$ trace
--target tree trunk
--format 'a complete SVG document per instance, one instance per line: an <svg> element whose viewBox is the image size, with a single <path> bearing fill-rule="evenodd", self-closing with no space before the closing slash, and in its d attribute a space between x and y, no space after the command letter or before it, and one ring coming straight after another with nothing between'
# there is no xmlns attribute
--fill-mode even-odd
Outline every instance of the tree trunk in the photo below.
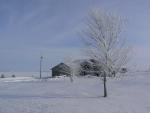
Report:
<svg viewBox="0 0 150 113"><path fill-rule="evenodd" d="M106 80L106 73L104 73L104 97L107 97L107 93Z"/></svg>
<svg viewBox="0 0 150 113"><path fill-rule="evenodd" d="M70 75L70 81L73 82L73 77L74 76Z"/></svg>

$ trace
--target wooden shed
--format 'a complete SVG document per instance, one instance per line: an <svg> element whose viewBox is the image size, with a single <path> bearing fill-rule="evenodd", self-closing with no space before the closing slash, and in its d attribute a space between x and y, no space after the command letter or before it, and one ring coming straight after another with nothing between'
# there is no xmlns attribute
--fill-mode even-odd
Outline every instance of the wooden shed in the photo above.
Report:
<svg viewBox="0 0 150 113"><path fill-rule="evenodd" d="M61 63L55 66L51 69L52 71L52 77L60 76L64 75L69 76L71 74L71 70L70 67L63 63Z"/></svg>

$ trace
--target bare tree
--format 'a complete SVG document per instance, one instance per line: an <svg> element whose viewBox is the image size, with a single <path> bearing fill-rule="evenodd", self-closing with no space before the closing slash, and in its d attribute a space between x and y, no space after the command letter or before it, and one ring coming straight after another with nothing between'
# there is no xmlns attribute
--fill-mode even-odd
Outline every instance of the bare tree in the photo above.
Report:
<svg viewBox="0 0 150 113"><path fill-rule="evenodd" d="M72 82L75 80L73 78L78 75L80 67L80 65L74 62L74 59L70 56L71 57L66 57L64 61L66 65L70 67L70 73L69 71L70 75L69 73L70 81Z"/></svg>
<svg viewBox="0 0 150 113"><path fill-rule="evenodd" d="M101 69L99 71L100 77L103 81L104 89L104 97L107 97L107 90L106 83L108 78L114 78L121 75L118 73L123 66L125 66L128 60L129 47L126 46L124 38L121 37L122 28L123 23L123 19L119 16L117 16L113 14L102 11L99 9L97 9L90 12L86 22L86 27L83 31L83 38L85 43L87 47L87 52L90 57L96 61L98 62L94 64L98 66L96 67L101 67Z"/></svg>

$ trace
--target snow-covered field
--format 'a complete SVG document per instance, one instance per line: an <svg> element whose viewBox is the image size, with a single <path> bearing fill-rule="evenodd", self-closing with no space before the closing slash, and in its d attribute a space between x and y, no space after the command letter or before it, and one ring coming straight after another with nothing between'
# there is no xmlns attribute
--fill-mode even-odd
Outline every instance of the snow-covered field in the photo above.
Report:
<svg viewBox="0 0 150 113"><path fill-rule="evenodd" d="M124 79L118 80L114 80L108 81L108 98L103 98L103 84L99 79L95 78L75 78L75 80L72 84L67 77L63 78L49 78L48 80L44 79L43 80L35 79L31 77L27 77L5 78L0 78L0 113L150 113L150 73L143 73L137 72L139 73L131 73L124 77Z"/></svg>
<svg viewBox="0 0 150 113"><path fill-rule="evenodd" d="M0 77L2 74L6 77L12 77L12 75L15 75L17 77L39 77L40 73L38 72L0 72ZM46 71L48 72L42 72L42 76L45 77L50 77L51 75L51 71Z"/></svg>

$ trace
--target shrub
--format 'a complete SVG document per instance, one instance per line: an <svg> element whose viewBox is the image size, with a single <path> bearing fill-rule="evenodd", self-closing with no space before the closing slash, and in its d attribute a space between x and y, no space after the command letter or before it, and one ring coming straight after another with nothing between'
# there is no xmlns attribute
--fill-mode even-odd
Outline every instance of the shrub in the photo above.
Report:
<svg viewBox="0 0 150 113"><path fill-rule="evenodd" d="M12 75L13 78L17 76L13 75Z"/></svg>
<svg viewBox="0 0 150 113"><path fill-rule="evenodd" d="M0 78L5 78L5 75L3 74L2 73Z"/></svg>

